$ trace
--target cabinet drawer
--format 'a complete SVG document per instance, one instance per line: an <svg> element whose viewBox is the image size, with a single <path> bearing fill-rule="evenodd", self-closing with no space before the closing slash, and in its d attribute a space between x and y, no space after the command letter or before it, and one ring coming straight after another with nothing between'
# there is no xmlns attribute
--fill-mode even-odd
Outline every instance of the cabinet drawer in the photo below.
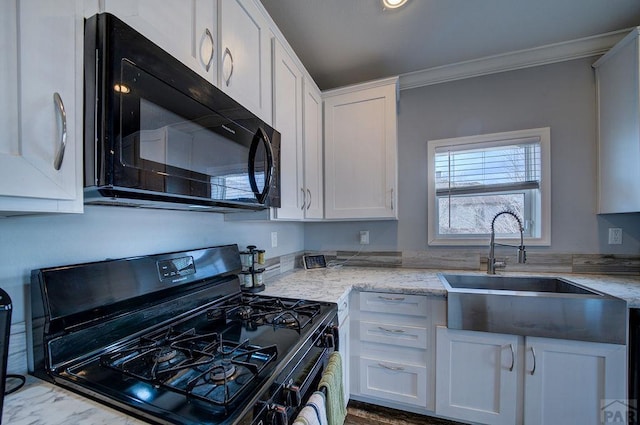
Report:
<svg viewBox="0 0 640 425"><path fill-rule="evenodd" d="M397 346L427 349L427 329L421 327L403 326L403 325L379 323L364 321L359 321L360 340Z"/></svg>
<svg viewBox="0 0 640 425"><path fill-rule="evenodd" d="M427 315L427 296L413 295L382 293L360 292L360 311L366 312L387 313L426 317Z"/></svg>
<svg viewBox="0 0 640 425"><path fill-rule="evenodd" d="M426 407L426 399L427 371L425 367L371 359L363 357L359 360L360 383L360 393L364 395L417 406Z"/></svg>

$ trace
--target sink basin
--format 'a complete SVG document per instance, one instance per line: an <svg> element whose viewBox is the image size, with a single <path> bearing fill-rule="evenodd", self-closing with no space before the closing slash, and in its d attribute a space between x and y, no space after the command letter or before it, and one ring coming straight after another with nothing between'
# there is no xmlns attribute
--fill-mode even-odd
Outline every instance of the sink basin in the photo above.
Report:
<svg viewBox="0 0 640 425"><path fill-rule="evenodd" d="M569 281L563 279L552 277L508 277L496 275L442 275L445 281L451 288L460 289L470 289L500 291L515 291L536 292L574 294L585 294L600 295L600 294Z"/></svg>
<svg viewBox="0 0 640 425"><path fill-rule="evenodd" d="M448 293L447 304L448 328L532 336L621 344L626 344L626 332L627 306L625 301L561 278L553 277L542 277L491 275L470 275L438 274Z"/></svg>

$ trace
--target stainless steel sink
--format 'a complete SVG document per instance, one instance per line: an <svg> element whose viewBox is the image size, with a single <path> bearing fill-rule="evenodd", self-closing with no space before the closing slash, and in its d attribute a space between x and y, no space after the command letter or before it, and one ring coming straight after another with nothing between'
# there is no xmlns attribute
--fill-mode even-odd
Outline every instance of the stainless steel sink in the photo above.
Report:
<svg viewBox="0 0 640 425"><path fill-rule="evenodd" d="M470 289L500 291L517 291L555 293L580 294L587 294L600 295L598 293L563 279L552 277L509 277L494 275L441 275L451 288L460 289Z"/></svg>
<svg viewBox="0 0 640 425"><path fill-rule="evenodd" d="M498 275L468 275L438 274L448 293L448 328L534 336L622 344L626 343L627 306L625 301L591 289L565 279L554 277L518 277Z"/></svg>

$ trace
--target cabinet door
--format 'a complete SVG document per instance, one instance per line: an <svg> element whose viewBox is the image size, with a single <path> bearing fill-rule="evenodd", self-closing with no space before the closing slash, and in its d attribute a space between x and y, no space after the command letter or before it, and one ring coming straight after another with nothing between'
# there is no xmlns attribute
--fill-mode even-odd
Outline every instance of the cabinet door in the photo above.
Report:
<svg viewBox="0 0 640 425"><path fill-rule="evenodd" d="M349 381L350 367L349 355L350 349L350 319L347 315L340 324L339 327L339 351L341 355L342 363L343 380L344 394L345 398L344 402L346 407L349 400L350 390L350 379Z"/></svg>
<svg viewBox="0 0 640 425"><path fill-rule="evenodd" d="M305 218L310 219L319 219L323 218L324 210L323 177L323 146L322 133L323 129L322 120L322 101L320 92L313 82L307 78L303 80L304 99L303 110L304 124L303 128L304 134L303 138L304 156L304 187L306 196L305 199Z"/></svg>
<svg viewBox="0 0 640 425"><path fill-rule="evenodd" d="M436 381L436 414L449 417L487 424L515 424L517 419L517 396L518 352L519 336L454 330L439 326L437 330Z"/></svg>
<svg viewBox="0 0 640 425"><path fill-rule="evenodd" d="M397 218L396 186L397 176L396 79L376 87L355 88L346 92L325 92L325 217L329 219L354 219Z"/></svg>
<svg viewBox="0 0 640 425"><path fill-rule="evenodd" d="M526 425L571 423L589 425L601 424L602 408L608 404L626 402L626 346L609 344L527 337L525 355L525 421Z"/></svg>
<svg viewBox="0 0 640 425"><path fill-rule="evenodd" d="M281 207L276 210L276 218L281 219L302 219L304 215L305 195L303 184L302 115L302 73L277 39L274 43L274 82L273 87L274 103L273 108L274 128L281 133L280 159L281 169Z"/></svg>
<svg viewBox="0 0 640 425"><path fill-rule="evenodd" d="M216 0L105 0L105 11L115 15L213 84L217 84L216 42L217 15Z"/></svg>
<svg viewBox="0 0 640 425"><path fill-rule="evenodd" d="M254 0L224 0L219 2L220 44L219 55L220 67L219 76L221 89L237 101L242 104L268 123L272 123L271 104L271 35L267 22L258 6Z"/></svg>
<svg viewBox="0 0 640 425"><path fill-rule="evenodd" d="M596 64L596 75L598 111L598 213L623 213L640 211L640 128L639 67L638 30L633 30Z"/></svg>
<svg viewBox="0 0 640 425"><path fill-rule="evenodd" d="M82 2L75 0L64 0L53 2L41 0L26 0L17 2L12 0L2 4L2 38L3 54L1 59L2 83L8 89L0 101L3 116L0 120L3 136L0 141L0 211L23 212L82 212L82 50L83 28Z"/></svg>

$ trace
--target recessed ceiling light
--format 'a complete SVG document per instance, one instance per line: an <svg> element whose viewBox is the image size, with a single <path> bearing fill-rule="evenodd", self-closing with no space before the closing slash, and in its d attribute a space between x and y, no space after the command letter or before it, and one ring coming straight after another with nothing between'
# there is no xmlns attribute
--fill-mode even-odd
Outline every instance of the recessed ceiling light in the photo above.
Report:
<svg viewBox="0 0 640 425"><path fill-rule="evenodd" d="M382 0L382 3L384 8L393 9L398 8L404 5L409 0Z"/></svg>

